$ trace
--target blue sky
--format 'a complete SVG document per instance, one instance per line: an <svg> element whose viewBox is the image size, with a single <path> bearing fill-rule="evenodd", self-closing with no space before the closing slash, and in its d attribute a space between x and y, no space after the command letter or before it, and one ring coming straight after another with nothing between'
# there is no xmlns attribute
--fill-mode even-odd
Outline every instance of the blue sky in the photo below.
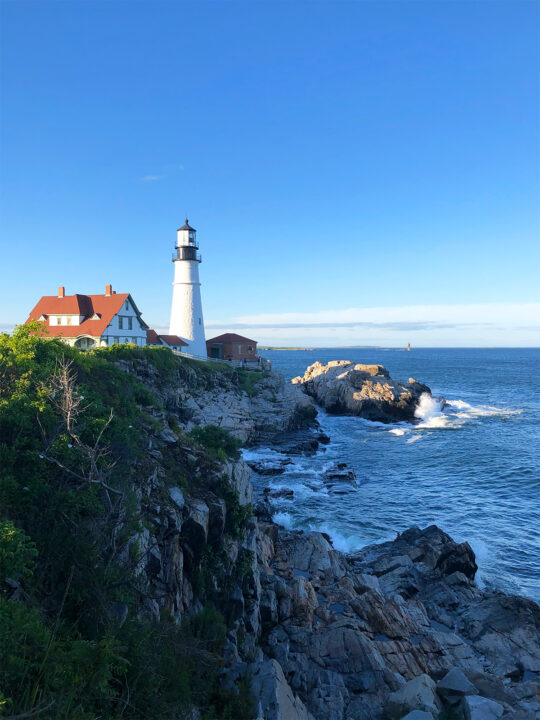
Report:
<svg viewBox="0 0 540 720"><path fill-rule="evenodd" d="M201 271L207 337L233 327L264 342L325 345L371 344L398 345L540 345L540 5L535 2L421 2L110 2L4 2L1 6L2 283L0 290L0 326L22 322L39 297L65 284L67 292L100 292L109 281L119 291L131 292L149 324L162 329L169 323L172 275L171 250L186 213L198 231L203 260Z"/></svg>

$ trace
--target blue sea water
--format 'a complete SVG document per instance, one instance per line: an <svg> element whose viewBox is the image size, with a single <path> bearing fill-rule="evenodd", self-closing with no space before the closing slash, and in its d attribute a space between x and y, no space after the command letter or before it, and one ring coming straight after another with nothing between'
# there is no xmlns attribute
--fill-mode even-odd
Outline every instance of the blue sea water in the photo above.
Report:
<svg viewBox="0 0 540 720"><path fill-rule="evenodd" d="M540 349L413 349L409 352L381 349L319 349L311 351L263 351L277 369L290 378L302 374L312 362L344 359L362 363L382 363L394 378L406 380L411 376L431 387L434 396L443 395L449 403L444 409L435 401L423 403L419 425L400 423L386 425L352 417L318 415L322 428L331 438L331 444L311 457L297 457L283 475L258 478L259 491L268 486L294 490L294 499L273 498L274 519L289 528L309 528L328 532L336 548L347 551L369 544L395 538L397 532L412 526L438 525L458 541L469 541L477 556L479 583L540 600ZM321 474L334 462L345 462L357 473L358 487L329 487ZM277 454L268 447L246 452L251 458L271 458Z"/></svg>

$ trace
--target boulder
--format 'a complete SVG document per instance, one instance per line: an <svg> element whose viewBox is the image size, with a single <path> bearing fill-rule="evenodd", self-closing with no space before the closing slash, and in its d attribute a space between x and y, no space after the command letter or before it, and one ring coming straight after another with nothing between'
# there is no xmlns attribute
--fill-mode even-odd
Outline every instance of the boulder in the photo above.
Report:
<svg viewBox="0 0 540 720"><path fill-rule="evenodd" d="M429 712L424 711L420 710L414 710L406 715L402 720L433 720L433 715Z"/></svg>
<svg viewBox="0 0 540 720"><path fill-rule="evenodd" d="M409 681L399 689L389 696L386 706L386 712L392 718L402 718L404 714L414 710L420 710L431 714L434 718L437 717L440 709L440 703L436 696L436 686L434 681L426 674L422 674Z"/></svg>
<svg viewBox="0 0 540 720"><path fill-rule="evenodd" d="M456 704L464 696L478 694L478 691L459 668L453 667L437 684L437 691L441 698L451 704Z"/></svg>
<svg viewBox="0 0 540 720"><path fill-rule="evenodd" d="M357 483L356 476L353 470L348 467L346 463L340 462L334 464L324 472L323 479L326 482L330 481L331 483L335 482L346 483L356 488Z"/></svg>
<svg viewBox="0 0 540 720"><path fill-rule="evenodd" d="M406 383L392 379L386 369L381 365L368 365L358 364L348 361L334 361L325 365L319 362L308 367L303 377L293 378L292 383L303 387L306 393L310 396L329 413L357 415L373 421L392 422L403 420L413 421L420 398L424 393L431 395L429 387L415 381Z"/></svg>
<svg viewBox="0 0 540 720"><path fill-rule="evenodd" d="M185 501L183 493L181 489L177 487L169 487L169 493L170 497L173 502L179 510L182 510L185 504Z"/></svg>
<svg viewBox="0 0 540 720"><path fill-rule="evenodd" d="M477 696L469 696L464 698L463 709L465 720L496 720L503 715L504 709L502 705L490 699L476 695Z"/></svg>
<svg viewBox="0 0 540 720"><path fill-rule="evenodd" d="M314 720L312 715L307 711L303 703L293 692L286 680L280 664L274 658L258 663L254 663L248 668L252 675L252 690L258 709L257 720Z"/></svg>

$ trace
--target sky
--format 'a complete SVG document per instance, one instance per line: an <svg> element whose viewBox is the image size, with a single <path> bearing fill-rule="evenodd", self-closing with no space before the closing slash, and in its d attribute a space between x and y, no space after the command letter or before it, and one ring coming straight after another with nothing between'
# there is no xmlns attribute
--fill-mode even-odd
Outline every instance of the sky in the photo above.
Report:
<svg viewBox="0 0 540 720"><path fill-rule="evenodd" d="M171 255L178 228L187 216L199 234L203 304L207 338L231 330L272 345L540 346L540 3L534 1L391 1L151 2L150 1L0 2L1 230L0 328L23 322L38 299L65 284L67 293L99 293L110 282L118 292L130 292L150 327L168 328L173 274Z"/></svg>

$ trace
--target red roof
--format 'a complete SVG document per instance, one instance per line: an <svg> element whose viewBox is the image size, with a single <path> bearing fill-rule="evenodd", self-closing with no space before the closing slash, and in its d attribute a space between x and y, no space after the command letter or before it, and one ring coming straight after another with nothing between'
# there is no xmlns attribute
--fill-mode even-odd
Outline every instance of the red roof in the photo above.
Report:
<svg viewBox="0 0 540 720"><path fill-rule="evenodd" d="M143 328L147 327L129 293L113 293L109 295L85 295L77 294L63 297L53 296L43 296L30 313L28 320L38 320L42 315L47 318L51 315L82 315L85 319L78 325L55 325L44 323L50 336L75 337L82 335L87 335L100 338L114 317L121 309L126 300L129 299ZM95 315L100 315L95 319L90 319Z"/></svg>
<svg viewBox="0 0 540 720"><path fill-rule="evenodd" d="M146 340L147 344L154 344L158 345L162 344L160 339L158 335L155 330L151 329L147 329L146 334Z"/></svg>
<svg viewBox="0 0 540 720"><path fill-rule="evenodd" d="M175 335L160 335L159 338L163 340L169 345L178 345L187 346L188 344L179 337Z"/></svg>
<svg viewBox="0 0 540 720"><path fill-rule="evenodd" d="M257 345L257 341L239 335L234 333L226 333L211 339L207 340L207 343L247 343L245 342Z"/></svg>
<svg viewBox="0 0 540 720"><path fill-rule="evenodd" d="M189 344L184 341L178 336L174 335L158 335L155 330L148 329L146 333L146 340L148 344L157 345L166 344L170 346L173 345L187 346Z"/></svg>

